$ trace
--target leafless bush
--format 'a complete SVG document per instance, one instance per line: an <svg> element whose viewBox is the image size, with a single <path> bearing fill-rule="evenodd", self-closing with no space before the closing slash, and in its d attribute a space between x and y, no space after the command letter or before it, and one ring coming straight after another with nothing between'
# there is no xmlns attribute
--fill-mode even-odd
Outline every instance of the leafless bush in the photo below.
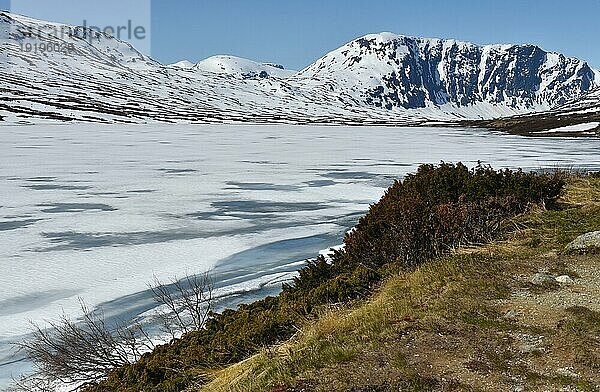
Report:
<svg viewBox="0 0 600 392"><path fill-rule="evenodd" d="M189 275L180 280L173 278L169 284L165 284L155 277L154 284L149 287L153 293L155 301L160 304L163 309L159 309L159 315L164 332L169 334L174 339L181 335L194 331L199 330L203 327L209 316L211 310L213 289L213 285L208 273L197 275Z"/></svg>
<svg viewBox="0 0 600 392"><path fill-rule="evenodd" d="M83 313L82 320L74 321L66 315L62 315L57 321L49 322L47 326L43 328L38 325L33 324L32 339L17 344L35 365L38 372L28 381L35 380L38 388L44 380L51 382L58 382L69 385L83 385L96 382L106 377L112 369L137 361L143 353L154 348L152 341L140 324L131 325L119 324L108 326L101 312L91 312L84 302L80 300L81 309Z"/></svg>
<svg viewBox="0 0 600 392"><path fill-rule="evenodd" d="M11 391L46 392L55 390L57 385L66 386L76 390L96 383L107 377L111 370L138 361L145 352L152 351L155 346L146 328L141 324L107 323L102 311L91 311L81 299L82 319L75 321L63 314L57 321L48 322L45 328L32 323L32 338L17 344L36 369L34 373L14 381ZM162 327L172 338L202 328L210 314L212 298L212 284L207 274L188 276L180 280L174 279L167 285L161 283L156 277L150 288L159 307L167 309L159 313Z"/></svg>

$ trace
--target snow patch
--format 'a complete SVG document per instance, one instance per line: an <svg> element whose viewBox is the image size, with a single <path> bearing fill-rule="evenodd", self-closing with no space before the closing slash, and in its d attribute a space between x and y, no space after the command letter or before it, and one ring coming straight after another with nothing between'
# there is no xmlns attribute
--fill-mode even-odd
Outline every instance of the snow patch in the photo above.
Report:
<svg viewBox="0 0 600 392"><path fill-rule="evenodd" d="M561 127L545 131L539 132L537 133L553 133L574 132L583 132L592 130L598 127L600 124L599 122L588 122L590 123L585 123Z"/></svg>
<svg viewBox="0 0 600 392"><path fill-rule="evenodd" d="M187 60L183 60L169 65L171 67L177 68L188 69L192 68L196 65L195 64Z"/></svg>

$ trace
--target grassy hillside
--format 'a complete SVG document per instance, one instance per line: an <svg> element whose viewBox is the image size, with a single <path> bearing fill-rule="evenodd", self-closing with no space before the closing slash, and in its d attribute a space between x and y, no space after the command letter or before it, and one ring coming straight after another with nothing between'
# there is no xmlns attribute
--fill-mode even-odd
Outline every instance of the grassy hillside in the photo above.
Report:
<svg viewBox="0 0 600 392"><path fill-rule="evenodd" d="M216 373L213 380L197 391L349 391L512 390L600 390L600 255L570 255L562 252L566 244L580 234L600 229L600 179L571 177L558 209L552 211L538 208L511 221L514 230L489 245L459 249L451 255L430 261L410 271L400 271L388 278L372 298L354 307L334 306L325 311L318 321L301 331L290 341L267 349L245 361ZM533 285L532 278L541 272L554 276L569 275L575 282L566 285L551 280Z"/></svg>
<svg viewBox="0 0 600 392"><path fill-rule="evenodd" d="M580 383L581 388L590 388L595 381L580 370L560 369L553 373L523 363L541 357L539 336L549 337L554 329L567 337L569 347L592 347L598 336L581 326L596 323L595 309L574 308L565 312L560 325L544 326L519 320L539 313L522 311L531 295L560 292L558 284L531 285L530 277L543 268L569 273L571 265L556 251L580 232L600 227L598 208L591 200L598 197L598 179L570 179L567 195L557 202L565 183L562 175L542 175L481 167L470 170L461 164L423 165L417 172L394 184L345 239L345 249L335 253L329 261L322 257L302 268L299 277L279 295L215 315L203 330L191 333L144 356L138 363L116 369L104 383L88 389L92 391L329 390L375 391L380 390L485 389L498 383L520 386L525 383ZM597 366L597 353L588 350L573 357L590 367ZM513 292L522 294L513 306ZM522 340L523 347L535 346L530 350L518 351ZM501 242L483 246L500 236ZM536 212L521 216L535 206ZM585 203L585 208L572 203Z"/></svg>

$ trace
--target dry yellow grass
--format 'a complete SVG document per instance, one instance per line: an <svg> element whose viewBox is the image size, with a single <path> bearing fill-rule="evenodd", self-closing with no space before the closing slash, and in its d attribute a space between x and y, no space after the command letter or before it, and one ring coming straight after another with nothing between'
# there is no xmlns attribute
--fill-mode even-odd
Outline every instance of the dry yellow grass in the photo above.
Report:
<svg viewBox="0 0 600 392"><path fill-rule="evenodd" d="M574 205L586 205L588 206L593 205L597 206L600 205L600 178L578 177L573 177L568 183L563 200L566 203Z"/></svg>

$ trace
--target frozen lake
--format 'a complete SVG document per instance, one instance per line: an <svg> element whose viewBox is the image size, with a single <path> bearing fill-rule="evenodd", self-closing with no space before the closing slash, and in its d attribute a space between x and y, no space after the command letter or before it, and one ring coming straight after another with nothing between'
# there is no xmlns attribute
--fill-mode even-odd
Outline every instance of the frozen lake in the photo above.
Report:
<svg viewBox="0 0 600 392"><path fill-rule="evenodd" d="M475 164L478 160L499 167L520 167L534 169L549 167L600 168L600 139L523 138L475 130L456 129L263 125L72 125L0 126L0 387L25 365L10 353L9 342L21 339L29 329L28 320L40 322L65 312L77 317L79 297L92 306L101 305L109 316L136 315L152 307L146 287L154 275L162 279L210 270L220 293L238 294L230 301L247 301L273 292L302 265L301 261L324 249L340 243L344 234L395 179L416 169L419 164L442 161Z"/></svg>

